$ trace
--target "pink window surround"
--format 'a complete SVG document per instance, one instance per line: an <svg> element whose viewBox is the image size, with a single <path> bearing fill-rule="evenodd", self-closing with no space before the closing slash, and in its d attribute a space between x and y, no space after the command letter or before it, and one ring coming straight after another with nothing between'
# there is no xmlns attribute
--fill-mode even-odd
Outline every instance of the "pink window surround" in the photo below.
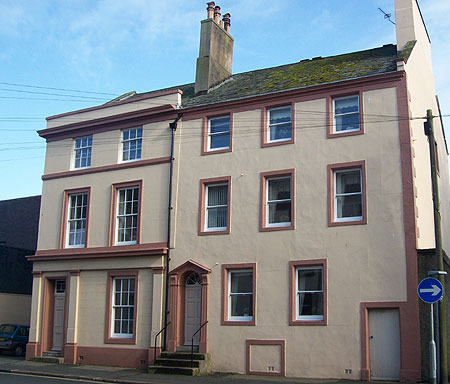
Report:
<svg viewBox="0 0 450 384"><path fill-rule="evenodd" d="M257 311L256 304L256 263L238 263L234 264L222 264L222 295L221 306L222 308L221 325L242 326L256 326L256 315ZM252 320L246 321L235 321L229 320L228 305L229 285L228 287L229 272L237 270L252 270L253 282L252 288L253 292L252 298L253 312Z"/></svg>
<svg viewBox="0 0 450 384"><path fill-rule="evenodd" d="M231 230L231 176L223 176L225 177L220 177L204 179L200 180L199 208L198 225L198 236L209 235L222 235L229 234ZM227 219L227 228L224 230L213 230L209 231L205 230L206 210L206 194L207 186L217 184L228 184L228 196Z"/></svg>
<svg viewBox="0 0 450 384"><path fill-rule="evenodd" d="M309 260L302 260L290 261L289 266L289 279L290 277L289 286L289 325L294 326L323 325L327 325L327 259L313 259ZM306 267L315 267L313 266L322 267L323 288L323 320L297 320L296 317L297 306L296 304L297 300L296 295L296 274L297 268Z"/></svg>
<svg viewBox="0 0 450 384"><path fill-rule="evenodd" d="M363 103L363 91L358 91L356 92L334 93L328 96L327 97L327 138L333 138L358 135L364 134ZM356 131L346 132L334 132L334 99L338 99L347 96L359 96L359 104L360 130Z"/></svg>
<svg viewBox="0 0 450 384"><path fill-rule="evenodd" d="M260 211L259 232L271 231L290 230L295 228L295 169L288 169L286 170L272 171L268 172L264 172L260 174ZM288 226L277 226L269 227L266 225L267 219L266 217L267 213L267 192L266 183L268 179L275 178L279 177L290 177L291 183L291 224Z"/></svg>
<svg viewBox="0 0 450 384"><path fill-rule="evenodd" d="M81 188L65 190L63 196L63 202L61 222L60 231L60 249L66 248L66 243L68 214L69 200L70 195L86 193L87 195L87 201L85 237L85 243L83 248L87 248L89 243L88 244L89 236L89 221L90 217L89 213L90 209L90 205L91 187L84 187L86 188Z"/></svg>
<svg viewBox="0 0 450 384"><path fill-rule="evenodd" d="M246 342L246 374L258 375L281 376L286 376L286 340L273 340L251 339L247 339ZM255 371L251 370L251 345L280 345L280 364L281 362L280 372L262 371Z"/></svg>
<svg viewBox="0 0 450 384"><path fill-rule="evenodd" d="M137 320L138 276L138 270L120 270L108 272L107 285L106 312L105 325L104 344L128 344L132 345L136 344L136 328ZM133 322L133 335L131 338L127 338L113 337L111 334L112 321L113 287L113 279L117 277L129 277L135 279L134 309Z"/></svg>
<svg viewBox="0 0 450 384"><path fill-rule="evenodd" d="M328 179L327 183L328 195L328 227L337 226L358 225L363 224L367 224L367 204L366 181L365 160L358 161L334 164L329 164L327 167L327 175ZM336 171L352 170L353 169L361 169L362 197L362 219L358 219L346 221L335 221L334 217L335 215L335 190L334 175Z"/></svg>
<svg viewBox="0 0 450 384"><path fill-rule="evenodd" d="M261 109L261 147L267 147L283 145L287 144L291 144L295 142L295 106L294 101L290 103L284 103L266 106ZM268 120L267 118L269 110L283 107L291 107L291 139L275 142L268 142L267 138L268 126Z"/></svg>
<svg viewBox="0 0 450 384"><path fill-rule="evenodd" d="M202 118L202 140L201 155L210 155L224 153L228 152L232 152L233 140L233 115L232 111L227 113L222 113L212 114ZM229 134L230 138L229 148L214 150L208 150L209 130L209 120L215 118L226 117L228 116L230 120Z"/></svg>
<svg viewBox="0 0 450 384"><path fill-rule="evenodd" d="M133 181L120 183L116 183L112 185L111 197L110 216L109 243L108 242L109 247L116 246L124 246L122 245L116 245L116 232L118 193L119 189L138 187L139 189L138 219L136 244L140 244L141 240L141 218L143 199L142 200L143 192L143 180Z"/></svg>

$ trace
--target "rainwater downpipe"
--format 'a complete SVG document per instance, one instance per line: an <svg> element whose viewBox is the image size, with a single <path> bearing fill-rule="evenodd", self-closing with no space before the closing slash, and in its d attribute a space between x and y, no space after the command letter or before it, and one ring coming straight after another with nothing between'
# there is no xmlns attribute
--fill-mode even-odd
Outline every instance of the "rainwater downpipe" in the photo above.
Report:
<svg viewBox="0 0 450 384"><path fill-rule="evenodd" d="M167 236L167 249L165 271L165 292L164 315L164 327L167 327L167 326L169 319L169 270L170 260L171 238L171 215L173 207L172 206L172 194L173 174L174 152L174 137L178 121L182 118L182 113L179 113L177 117L173 122L169 123L169 126L171 130L171 142L170 157L169 180L168 203L168 213ZM164 335L163 346L163 350L167 350L167 336L168 330L165 328Z"/></svg>

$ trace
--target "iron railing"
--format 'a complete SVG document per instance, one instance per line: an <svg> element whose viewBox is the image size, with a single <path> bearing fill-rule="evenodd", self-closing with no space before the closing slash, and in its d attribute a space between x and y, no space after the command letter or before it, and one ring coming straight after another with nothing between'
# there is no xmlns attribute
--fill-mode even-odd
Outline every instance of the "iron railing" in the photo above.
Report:
<svg viewBox="0 0 450 384"><path fill-rule="evenodd" d="M190 365L192 369L193 367L193 359L194 339L195 335L209 322L207 321L201 325L196 332L192 335L191 342L191 361Z"/></svg>
<svg viewBox="0 0 450 384"><path fill-rule="evenodd" d="M164 331L165 331L170 324L171 323L170 321L155 335L154 348L154 365L156 361L157 349L157 337Z"/></svg>

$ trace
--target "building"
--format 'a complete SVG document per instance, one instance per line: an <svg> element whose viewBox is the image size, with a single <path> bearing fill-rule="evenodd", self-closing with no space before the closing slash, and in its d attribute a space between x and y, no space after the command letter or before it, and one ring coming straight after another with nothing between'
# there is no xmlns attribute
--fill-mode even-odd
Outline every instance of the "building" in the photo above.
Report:
<svg viewBox="0 0 450 384"><path fill-rule="evenodd" d="M211 353L213 370L307 377L419 380L421 376L420 318L417 291L419 250L434 248L433 215L428 144L422 128L427 109L439 116L431 66L430 41L416 0L395 0L397 44L368 50L232 75L232 48L229 13L220 20L220 8L208 2L208 18L203 20L195 83L139 94L131 93L100 106L49 117L46 128L38 133L48 142L43 182L42 215L37 253L29 259L34 262L32 316L27 358L50 352L62 354L64 362L145 367L153 363L153 353L160 350L161 339L153 340L170 320L163 347L171 352L190 344L193 337L199 351ZM448 234L450 196L446 145L440 120L435 118L436 146L439 156L443 231ZM444 250L449 250L450 236L444 236Z"/></svg>
<svg viewBox="0 0 450 384"><path fill-rule="evenodd" d="M38 230L40 202L41 196L29 197L0 201L0 211L2 215L0 221L0 324L8 323L28 325L30 321L32 277L32 263L27 261L26 257L34 254L36 250Z"/></svg>

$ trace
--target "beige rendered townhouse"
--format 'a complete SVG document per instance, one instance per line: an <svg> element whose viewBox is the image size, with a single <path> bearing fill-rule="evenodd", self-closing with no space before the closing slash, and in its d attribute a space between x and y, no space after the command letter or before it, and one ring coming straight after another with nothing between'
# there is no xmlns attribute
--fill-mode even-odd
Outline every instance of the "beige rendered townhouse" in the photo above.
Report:
<svg viewBox="0 0 450 384"><path fill-rule="evenodd" d="M439 116L431 66L430 43L416 0L395 0L397 44L337 56L320 58L239 74L232 74L233 39L230 34L230 14L220 17L220 8L208 2L207 18L201 22L200 48L195 83L139 94L131 93L100 106L49 117L46 128L38 133L47 141L38 250L30 259L34 262L31 332L26 358L55 354L69 364L96 364L145 368L154 364L154 353L190 350L191 340L197 352L210 354L212 371L291 376L359 379L420 380L426 348L422 350L418 292L420 250L435 248L428 142L422 128L427 109ZM439 173L444 250L449 250L449 187L446 145L440 118L433 119L440 167Z"/></svg>

